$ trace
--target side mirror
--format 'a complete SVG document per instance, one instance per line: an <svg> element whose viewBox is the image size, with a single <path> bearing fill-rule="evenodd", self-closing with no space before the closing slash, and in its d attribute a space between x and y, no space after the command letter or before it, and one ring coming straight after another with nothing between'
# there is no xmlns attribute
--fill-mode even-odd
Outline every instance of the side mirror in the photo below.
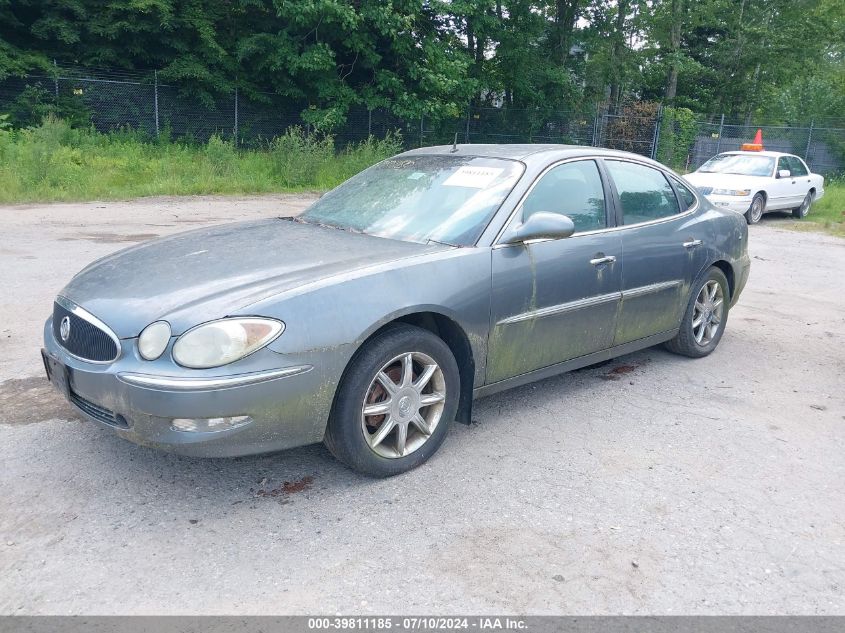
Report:
<svg viewBox="0 0 845 633"><path fill-rule="evenodd" d="M792 175L791 174L790 170L786 169L782 169L778 171L778 178L788 178Z"/></svg>
<svg viewBox="0 0 845 633"><path fill-rule="evenodd" d="M522 223L510 229L503 237L502 242L507 244L520 243L538 239L560 239L569 237L576 231L572 219L567 216L548 212L535 212Z"/></svg>

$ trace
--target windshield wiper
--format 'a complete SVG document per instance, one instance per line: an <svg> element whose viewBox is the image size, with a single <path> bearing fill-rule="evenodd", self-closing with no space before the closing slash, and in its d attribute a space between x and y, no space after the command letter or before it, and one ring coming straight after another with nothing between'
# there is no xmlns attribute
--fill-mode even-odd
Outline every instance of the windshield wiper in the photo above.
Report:
<svg viewBox="0 0 845 633"><path fill-rule="evenodd" d="M350 227L346 227L322 223L320 222L311 222L299 216L277 216L277 219L289 221L302 224L345 231L358 234L365 234L364 231Z"/></svg>
<svg viewBox="0 0 845 633"><path fill-rule="evenodd" d="M426 245L433 244L443 245L446 246L459 248L462 246L455 244L453 244L436 240L432 239L428 239L425 243Z"/></svg>

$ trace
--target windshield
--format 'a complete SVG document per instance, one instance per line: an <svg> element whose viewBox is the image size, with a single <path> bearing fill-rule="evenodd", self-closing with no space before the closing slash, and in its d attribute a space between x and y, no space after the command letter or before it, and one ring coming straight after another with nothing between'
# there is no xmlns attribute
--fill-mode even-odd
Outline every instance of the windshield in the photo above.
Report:
<svg viewBox="0 0 845 633"><path fill-rule="evenodd" d="M362 172L326 194L300 216L302 220L399 240L425 243L431 241L455 245L473 245L523 172L523 165L516 161L486 158L436 155L421 155L388 159Z"/></svg>
<svg viewBox="0 0 845 633"><path fill-rule="evenodd" d="M771 176L774 168L774 158L765 156L742 154L720 154L712 158L702 165L698 171L704 173L720 173L753 176Z"/></svg>

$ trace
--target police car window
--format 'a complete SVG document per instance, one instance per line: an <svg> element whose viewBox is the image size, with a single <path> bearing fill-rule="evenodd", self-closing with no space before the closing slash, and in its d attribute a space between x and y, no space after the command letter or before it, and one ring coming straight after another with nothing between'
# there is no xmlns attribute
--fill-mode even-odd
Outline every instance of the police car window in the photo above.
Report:
<svg viewBox="0 0 845 633"><path fill-rule="evenodd" d="M808 173L806 168L800 159L796 157L789 157L791 175L796 176L804 176Z"/></svg>

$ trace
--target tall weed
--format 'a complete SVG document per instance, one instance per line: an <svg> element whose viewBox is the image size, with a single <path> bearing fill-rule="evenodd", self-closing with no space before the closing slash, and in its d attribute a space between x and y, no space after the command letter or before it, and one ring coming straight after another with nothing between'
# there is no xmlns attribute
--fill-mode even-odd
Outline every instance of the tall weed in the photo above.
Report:
<svg viewBox="0 0 845 633"><path fill-rule="evenodd" d="M0 203L65 200L118 199L152 195L263 193L285 191L329 189L365 168L401 150L401 139L394 134L382 139L371 138L337 152L332 136L308 135L300 128L293 128L258 149L241 149L225 138L215 135L206 144L171 140L169 130L155 138L127 128L104 134L89 128L76 128L49 114L40 125L23 129L0 128Z"/></svg>

